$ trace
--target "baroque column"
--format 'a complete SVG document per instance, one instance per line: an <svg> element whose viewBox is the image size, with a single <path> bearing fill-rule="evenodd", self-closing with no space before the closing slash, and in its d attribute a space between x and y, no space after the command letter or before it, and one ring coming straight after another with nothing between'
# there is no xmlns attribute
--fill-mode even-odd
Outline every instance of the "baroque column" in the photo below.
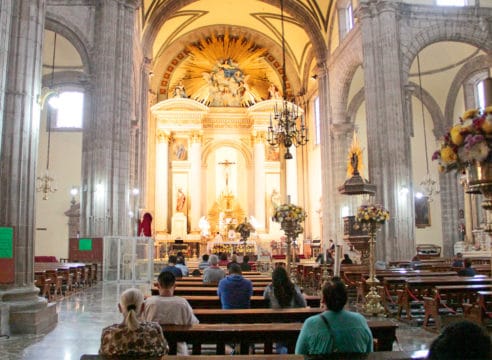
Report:
<svg viewBox="0 0 492 360"><path fill-rule="evenodd" d="M37 100L41 90L42 47L46 0L8 0L2 2L0 14L1 39L0 46L0 84L4 101L0 106L1 149L0 154L0 204L0 227L13 228L13 239L3 238L2 243L0 294L2 333L40 333L51 329L56 325L57 319L56 307L37 295L40 290L34 286L34 275L33 266L34 254L35 194L36 164L38 145L40 117L40 108Z"/></svg>
<svg viewBox="0 0 492 360"><path fill-rule="evenodd" d="M83 184L81 220L83 233L88 236L127 235L129 227L130 196L131 198L129 161L130 153L130 131L132 112L132 95L133 73L132 68L133 54L135 11L138 4L138 0L108 0L99 3L95 11L95 29L94 62L94 69L92 103L92 113L84 129L82 177Z"/></svg>
<svg viewBox="0 0 492 360"><path fill-rule="evenodd" d="M156 169L155 192L155 233L169 233L168 227L168 189L169 185L168 183L169 173L168 169L169 159L169 147L170 135L168 132L161 130L157 130L156 161L155 167Z"/></svg>
<svg viewBox="0 0 492 360"><path fill-rule="evenodd" d="M198 226L201 213L201 202L202 196L201 192L202 188L201 183L201 149L202 135L200 131L196 131L191 134L190 141L191 142L189 154L190 166L190 179L195 186L190 186L189 192L190 198L190 205L191 205L189 217L190 225L190 233L200 233L200 230Z"/></svg>
<svg viewBox="0 0 492 360"><path fill-rule="evenodd" d="M255 210L254 214L257 221L258 222L256 230L265 231L265 220L266 216L265 211L266 198L265 187L265 147L266 133L263 131L258 131L253 133L252 138L254 145L254 174Z"/></svg>
<svg viewBox="0 0 492 360"><path fill-rule="evenodd" d="M386 1L360 3L357 15L360 21L364 59L363 66L364 71L367 126L367 133L369 168L369 177L372 183L377 186L376 201L388 208L391 214L391 218L387 225L383 227L380 238L386 241L377 241L377 250L378 258L389 259L411 258L415 252L413 199L412 168L410 141L410 126L405 121L404 111L405 107L400 59L399 29L397 4ZM400 196L398 191L404 187L411 191L405 196Z"/></svg>

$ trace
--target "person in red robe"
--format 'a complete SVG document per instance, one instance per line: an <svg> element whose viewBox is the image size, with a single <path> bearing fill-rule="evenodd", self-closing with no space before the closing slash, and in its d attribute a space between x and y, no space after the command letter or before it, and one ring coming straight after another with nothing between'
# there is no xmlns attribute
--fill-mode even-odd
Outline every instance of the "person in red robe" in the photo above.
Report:
<svg viewBox="0 0 492 360"><path fill-rule="evenodd" d="M152 233L151 229L152 217L150 213L146 212L143 216L142 220L140 222L139 220L138 230L138 234L139 236L143 236L150 237Z"/></svg>

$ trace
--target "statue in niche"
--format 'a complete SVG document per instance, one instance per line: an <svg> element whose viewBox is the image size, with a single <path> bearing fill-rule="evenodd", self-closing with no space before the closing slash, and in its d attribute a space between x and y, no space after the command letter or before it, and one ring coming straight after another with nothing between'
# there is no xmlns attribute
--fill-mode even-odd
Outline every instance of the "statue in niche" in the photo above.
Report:
<svg viewBox="0 0 492 360"><path fill-rule="evenodd" d="M186 201L186 197L182 190L181 186L179 189L178 187L176 206L176 212L181 212L182 214L185 210Z"/></svg>

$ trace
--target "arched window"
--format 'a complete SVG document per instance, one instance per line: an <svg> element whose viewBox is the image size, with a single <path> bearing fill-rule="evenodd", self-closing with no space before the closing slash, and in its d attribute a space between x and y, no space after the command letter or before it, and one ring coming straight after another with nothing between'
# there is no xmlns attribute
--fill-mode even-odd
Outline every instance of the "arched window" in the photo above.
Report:
<svg viewBox="0 0 492 360"><path fill-rule="evenodd" d="M58 99L54 105L50 107L48 116L50 116L50 125L52 130L81 130L83 127L83 119L84 93L78 89L66 89L60 91L58 95Z"/></svg>
<svg viewBox="0 0 492 360"><path fill-rule="evenodd" d="M468 1L466 0L436 0L436 5L441 6L464 6L468 5Z"/></svg>

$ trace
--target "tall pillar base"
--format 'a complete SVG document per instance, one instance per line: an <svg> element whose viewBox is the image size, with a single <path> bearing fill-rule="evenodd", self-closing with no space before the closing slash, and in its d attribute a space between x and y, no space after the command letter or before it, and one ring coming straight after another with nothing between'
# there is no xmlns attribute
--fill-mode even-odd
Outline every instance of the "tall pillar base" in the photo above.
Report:
<svg viewBox="0 0 492 360"><path fill-rule="evenodd" d="M12 334L38 334L50 332L56 326L58 319L58 315L56 311L56 303L48 303L46 299L37 296L39 289L33 286L32 287L12 288L4 290L0 290L0 305L4 310L1 317L8 316L8 332Z"/></svg>

